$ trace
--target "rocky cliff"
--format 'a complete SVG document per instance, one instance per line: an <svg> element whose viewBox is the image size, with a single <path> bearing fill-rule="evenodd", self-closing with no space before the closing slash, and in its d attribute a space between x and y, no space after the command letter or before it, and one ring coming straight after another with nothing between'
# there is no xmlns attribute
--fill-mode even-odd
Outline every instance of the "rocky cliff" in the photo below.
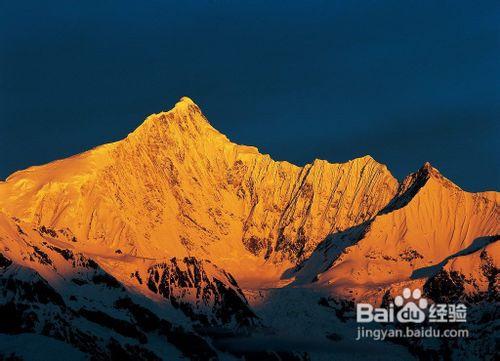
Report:
<svg viewBox="0 0 500 361"><path fill-rule="evenodd" d="M76 237L79 247L91 249L95 246L111 251L119 249L127 254L145 257L173 257L198 256L217 259L220 264L241 278L249 277L258 269L264 267L272 275L308 257L319 242L330 234L341 231L370 219L396 195L398 184L385 166L366 156L340 165L318 160L301 168L286 162L276 162L253 147L236 145L212 127L195 104L189 98L182 98L171 111L152 115L124 140L98 147L80 155L15 173L0 185L0 210L38 227L43 226L53 229L65 229Z"/></svg>
<svg viewBox="0 0 500 361"><path fill-rule="evenodd" d="M500 213L498 192L468 193L459 188L428 163L399 183L386 168L367 155L341 164L317 160L302 167L273 160L253 147L234 144L211 126L198 107L188 98L182 98L172 110L152 115L123 140L98 147L73 157L16 172L0 184L0 317L5 321L0 327L0 357L13 348L13 341L47 345L77 359L176 359L184 357L195 360L224 359L321 359L333 343L346 351L346 359L367 357L373 350L360 350L350 342L354 301L366 300L376 304L387 302L405 287L420 288L429 300L468 302L482 334L459 346L470 357L489 357L495 350L487 335L493 332L494 319L488 316L499 298L499 255ZM408 357L407 350L401 346L370 345L397 359ZM419 343L405 345L421 359L433 345ZM445 342L438 347L450 350L456 347ZM312 339L296 339L306 331Z"/></svg>

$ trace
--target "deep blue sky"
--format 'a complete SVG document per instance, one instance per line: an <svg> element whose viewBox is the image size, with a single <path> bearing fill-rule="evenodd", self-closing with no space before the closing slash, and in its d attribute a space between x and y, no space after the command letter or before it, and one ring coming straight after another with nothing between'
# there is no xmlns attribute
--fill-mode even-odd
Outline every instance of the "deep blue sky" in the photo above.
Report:
<svg viewBox="0 0 500 361"><path fill-rule="evenodd" d="M399 179L428 161L463 188L475 191L500 188L498 143L500 118L500 1L301 1L273 2L193 1L189 2L76 0L44 1L0 0L0 179L19 169L75 154L97 145L122 138L140 124L147 114L169 109L182 95L188 95L198 103L213 125L235 142L255 145L276 159L302 164L318 158L341 162L367 154L384 163Z"/></svg>

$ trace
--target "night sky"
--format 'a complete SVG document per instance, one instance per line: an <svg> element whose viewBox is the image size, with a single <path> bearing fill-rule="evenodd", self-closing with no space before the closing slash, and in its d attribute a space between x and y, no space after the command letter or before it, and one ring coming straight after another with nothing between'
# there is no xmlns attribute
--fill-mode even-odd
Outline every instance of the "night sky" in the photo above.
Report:
<svg viewBox="0 0 500 361"><path fill-rule="evenodd" d="M500 160L498 148L500 131L500 1L275 1L192 1L188 2L75 0L42 1L0 0L0 180L19 169L72 155L100 144L121 139L138 126L148 114L170 109L181 96L188 95L199 105L213 125L235 142L254 145L277 160L286 160L301 165L318 158L340 163L367 154L385 164L400 179L429 161L445 175L467 191L500 189Z"/></svg>

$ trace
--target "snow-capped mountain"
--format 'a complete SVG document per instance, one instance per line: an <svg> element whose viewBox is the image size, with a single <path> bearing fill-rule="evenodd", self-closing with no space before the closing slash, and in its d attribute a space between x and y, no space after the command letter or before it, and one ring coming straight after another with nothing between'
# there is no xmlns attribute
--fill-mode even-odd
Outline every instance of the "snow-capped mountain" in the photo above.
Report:
<svg viewBox="0 0 500 361"><path fill-rule="evenodd" d="M356 298L362 298L374 292L383 293L397 283L429 278L445 267L464 263L464 255L481 251L497 256L495 243L498 239L500 211L498 207L500 198L498 192L469 193L462 190L440 174L434 167L427 163L422 168L404 179L395 197L372 219L343 232L337 233L323 242L297 273L297 280L301 283L313 282L319 287L331 288L335 293ZM477 271L479 276L480 267L470 266L467 272Z"/></svg>
<svg viewBox="0 0 500 361"><path fill-rule="evenodd" d="M420 287L430 300L459 300L473 305L476 315L493 308L498 299L500 213L498 192L468 193L453 184L428 163L399 183L384 166L368 156L340 164L317 160L303 167L273 160L253 147L234 144L211 126L194 102L185 96L170 111L152 115L126 138L62 160L16 172L0 184L0 316L0 354L27 358L71 356L78 359L194 359L255 359L298 360L365 357L375 350L393 353L385 358L424 357L428 344L401 345L372 342L361 348L352 342L352 302L367 300L378 304L385 302L406 287ZM492 350L469 340L467 356L488 357ZM480 330L485 334L493 331L495 316ZM22 340L34 347L23 347L13 339ZM305 329L309 336L299 340Z"/></svg>

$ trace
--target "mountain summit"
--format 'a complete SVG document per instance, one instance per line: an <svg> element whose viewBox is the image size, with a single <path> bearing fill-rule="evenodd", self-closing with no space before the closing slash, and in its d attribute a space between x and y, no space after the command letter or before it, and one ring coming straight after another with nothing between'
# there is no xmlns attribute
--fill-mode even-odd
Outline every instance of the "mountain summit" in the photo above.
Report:
<svg viewBox="0 0 500 361"><path fill-rule="evenodd" d="M367 156L336 164L319 159L302 167L272 159L251 146L237 145L212 127L197 105L185 96L170 111L153 114L123 140L101 146L72 157L16 172L0 184L0 302L0 317L7 320L0 328L3 334L36 335L53 348L69 348L97 360L118 359L158 360L162 354L174 359L214 360L221 356L305 360L319 349L331 347L330 341L341 342L341 349L355 349L345 340L352 325L342 328L353 301L387 302L404 287L423 288L426 297L435 300L456 300L474 305L478 321L498 296L500 212L498 192L470 193L463 191L428 163L399 183L384 165ZM283 351L282 338L275 349L249 352L218 343L223 335L268 337L267 329L295 340L307 325L317 325L306 332L315 336L313 350ZM491 344L462 348L471 356L494 354ZM346 332L341 336L331 332L331 321ZM411 345L411 350L425 353L426 345ZM482 323L483 332L490 332L490 322ZM396 348L395 358L399 359L401 350Z"/></svg>
<svg viewBox="0 0 500 361"><path fill-rule="evenodd" d="M133 256L160 257L193 255L219 259L224 266L243 278L254 274L254 270L268 268L275 278L283 270L306 258L325 237L370 219L396 194L398 183L386 168L368 156L341 164L333 164L319 160L300 168L286 162L276 162L253 147L234 144L211 126L195 103L184 96L172 110L152 115L124 140L99 147L74 157L15 173L0 185L0 209L38 227L69 228L83 248L97 245L111 251L117 248Z"/></svg>

